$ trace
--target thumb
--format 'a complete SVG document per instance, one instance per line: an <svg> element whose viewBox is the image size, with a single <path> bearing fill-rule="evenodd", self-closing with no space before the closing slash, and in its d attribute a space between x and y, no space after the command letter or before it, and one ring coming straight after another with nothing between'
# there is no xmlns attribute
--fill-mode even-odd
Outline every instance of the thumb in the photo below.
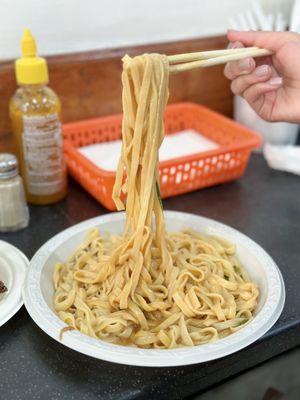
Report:
<svg viewBox="0 0 300 400"><path fill-rule="evenodd" d="M292 40L294 41L300 39L300 35L296 33L290 32L283 32L261 31L240 31L228 30L227 36L230 42L238 41L242 42L245 46L256 46L261 48L265 48L272 51L276 52L282 45Z"/></svg>

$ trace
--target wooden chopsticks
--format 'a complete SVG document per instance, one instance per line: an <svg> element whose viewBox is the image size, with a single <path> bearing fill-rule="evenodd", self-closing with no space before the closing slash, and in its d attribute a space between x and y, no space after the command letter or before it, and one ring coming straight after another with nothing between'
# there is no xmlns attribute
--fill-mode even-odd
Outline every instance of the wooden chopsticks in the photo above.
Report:
<svg viewBox="0 0 300 400"><path fill-rule="evenodd" d="M249 57L258 57L270 55L273 53L267 49L263 49L256 47L249 47L247 48L230 49L207 51L199 52L175 55L168 56L170 67L170 72L175 73L189 70L200 67L207 67L226 63L230 61L234 61Z"/></svg>

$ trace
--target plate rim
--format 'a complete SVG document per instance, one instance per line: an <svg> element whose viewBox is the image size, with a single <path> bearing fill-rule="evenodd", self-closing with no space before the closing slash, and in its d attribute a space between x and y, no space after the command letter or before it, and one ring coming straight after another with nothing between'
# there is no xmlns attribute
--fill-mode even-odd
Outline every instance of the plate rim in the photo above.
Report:
<svg viewBox="0 0 300 400"><path fill-rule="evenodd" d="M190 348L186 347L169 350L149 349L142 349L115 345L85 335L77 331L70 331L65 333L62 341L59 340L59 330L65 325L48 306L42 296L39 280L42 267L50 253L65 239L78 233L103 223L124 220L125 213L116 212L92 218L81 222L62 231L47 241L35 254L31 260L23 288L23 296L25 307L32 318L39 327L52 338L74 350L99 359L122 364L151 367L165 367L196 364L220 358L233 353L246 347L255 341L270 329L280 316L285 302L285 286L280 270L275 262L263 248L250 238L236 229L215 220L194 214L177 211L166 211L164 213L166 219L185 220L191 219L199 223L200 227L217 228L239 237L239 242L245 242L247 246L259 253L266 263L263 270L268 274L272 270L274 275L272 284L265 303L255 319L244 328L226 337L215 342L196 346ZM262 310L268 307L272 317L260 315ZM239 339L236 344L230 344L232 338L236 339L238 334ZM44 311L40 312L39 303L43 303ZM254 329L255 320L260 329ZM278 288L281 292L278 297ZM182 352L186 354L182 358ZM199 359L195 359L198 354ZM230 345L234 347L229 349Z"/></svg>

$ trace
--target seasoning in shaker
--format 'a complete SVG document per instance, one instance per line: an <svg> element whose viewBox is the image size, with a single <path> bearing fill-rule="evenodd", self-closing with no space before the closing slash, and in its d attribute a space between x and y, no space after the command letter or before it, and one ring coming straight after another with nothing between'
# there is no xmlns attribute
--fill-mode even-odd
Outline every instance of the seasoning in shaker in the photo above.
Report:
<svg viewBox="0 0 300 400"><path fill-rule="evenodd" d="M29 220L29 213L25 198L23 183L22 179L18 173L18 163L16 158L14 155L7 153L0 153L0 232L19 230L28 226Z"/></svg>

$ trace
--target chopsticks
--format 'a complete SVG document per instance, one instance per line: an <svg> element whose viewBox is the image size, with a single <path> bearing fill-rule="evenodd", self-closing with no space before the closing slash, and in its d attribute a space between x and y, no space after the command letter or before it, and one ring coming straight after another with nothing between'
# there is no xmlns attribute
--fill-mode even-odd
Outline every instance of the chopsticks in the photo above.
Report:
<svg viewBox="0 0 300 400"><path fill-rule="evenodd" d="M207 67L226 63L230 61L234 61L249 57L258 57L270 55L273 53L267 49L263 49L256 47L250 47L246 48L229 49L208 51L207 51L174 55L168 56L168 60L170 65L170 73L175 73L189 70L200 67Z"/></svg>

